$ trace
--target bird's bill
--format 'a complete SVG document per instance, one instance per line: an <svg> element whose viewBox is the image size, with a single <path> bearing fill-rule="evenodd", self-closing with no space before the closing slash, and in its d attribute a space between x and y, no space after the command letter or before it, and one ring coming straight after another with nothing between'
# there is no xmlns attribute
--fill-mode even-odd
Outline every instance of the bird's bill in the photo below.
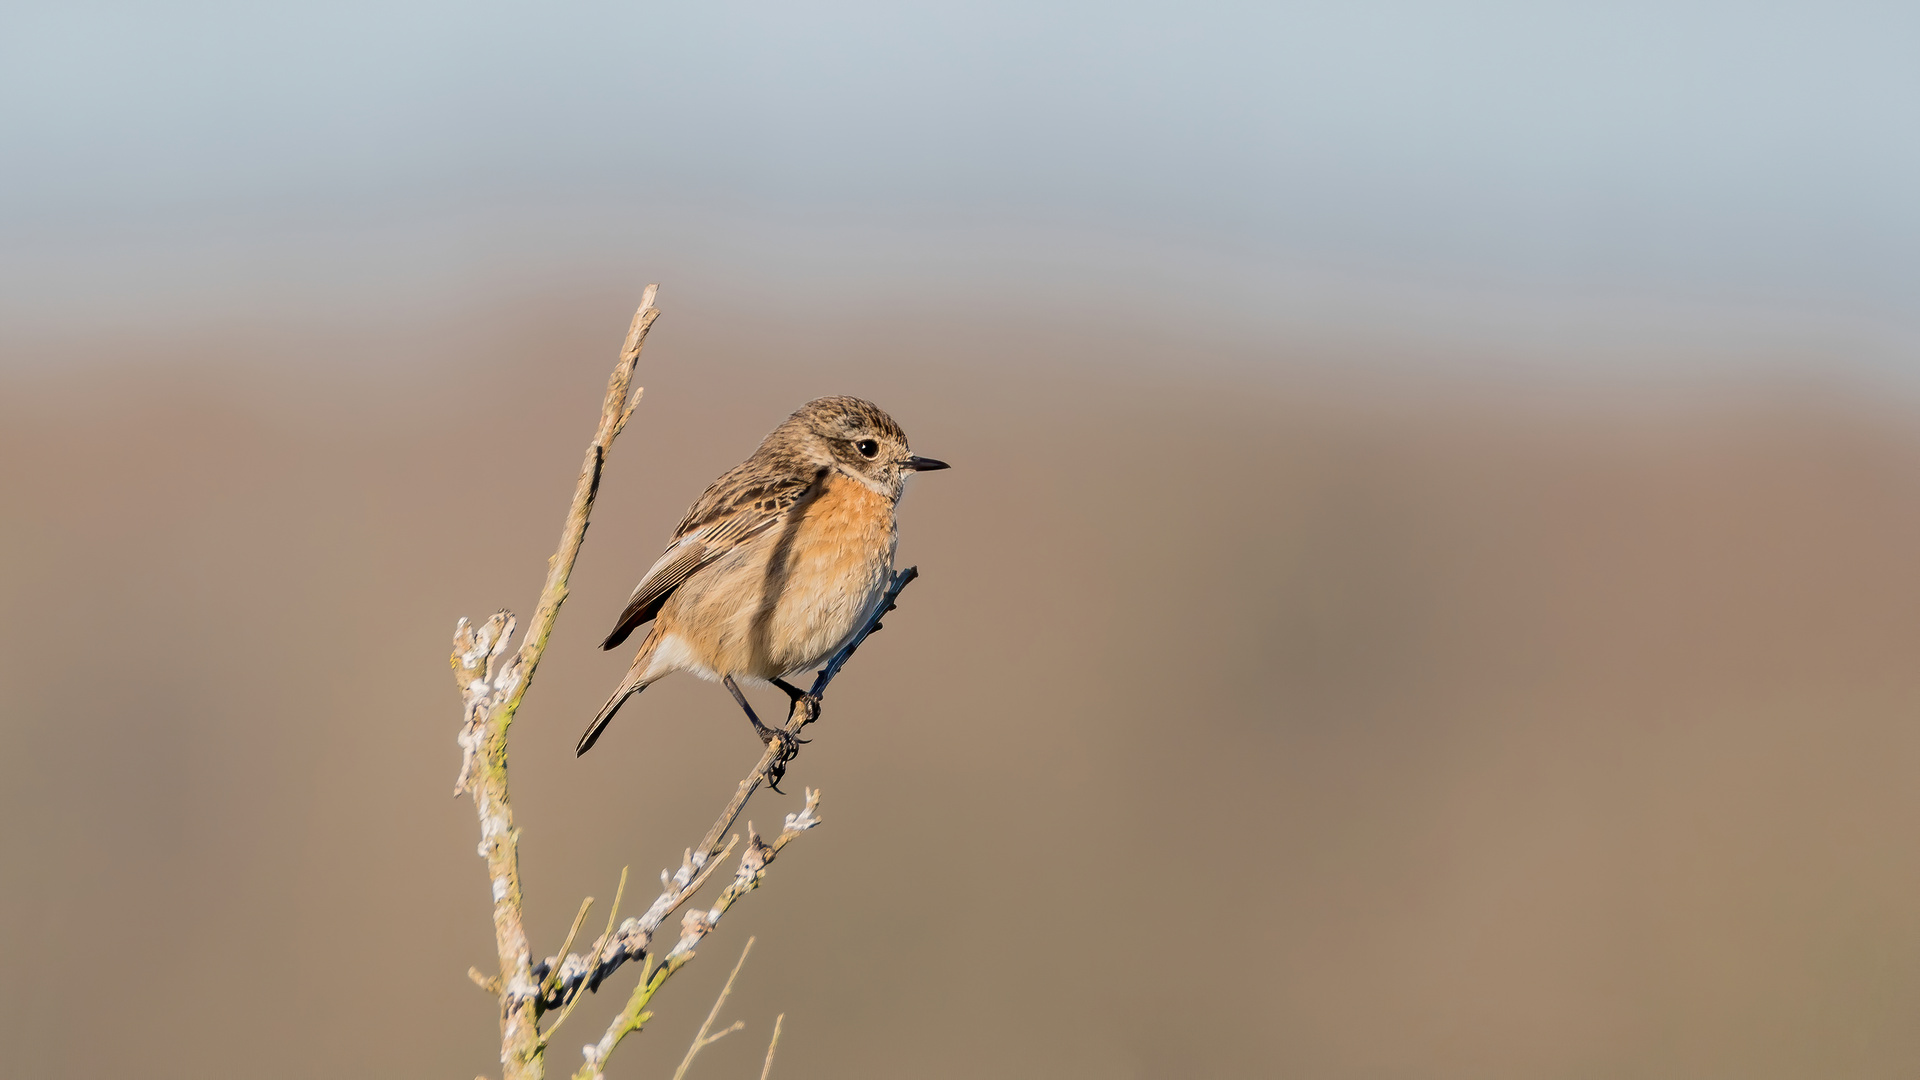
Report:
<svg viewBox="0 0 1920 1080"><path fill-rule="evenodd" d="M914 455L909 458L907 464L910 471L934 471L947 469L951 466L946 462L936 459Z"/></svg>

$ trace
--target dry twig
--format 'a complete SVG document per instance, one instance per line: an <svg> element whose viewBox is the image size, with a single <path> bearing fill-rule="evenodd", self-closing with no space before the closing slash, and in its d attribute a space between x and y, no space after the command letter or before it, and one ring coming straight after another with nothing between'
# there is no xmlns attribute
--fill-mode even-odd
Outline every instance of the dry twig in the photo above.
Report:
<svg viewBox="0 0 1920 1080"><path fill-rule="evenodd" d="M726 1036L744 1028L744 1021L736 1021L727 1028L709 1037L708 1033L731 992L734 983L756 939L750 936L735 967L729 975L708 1016L700 1028L681 1063L674 1074L673 1080L682 1080L699 1051Z"/></svg>
<svg viewBox="0 0 1920 1080"><path fill-rule="evenodd" d="M784 1012L776 1016L776 1022L766 1055L760 1080L768 1080L771 1070L784 1019Z"/></svg>
<svg viewBox="0 0 1920 1080"><path fill-rule="evenodd" d="M557 965L552 957L545 966L554 970L556 991L563 994L569 987L576 988L580 979L584 978L586 967L584 961L569 967L580 958L565 951L572 940L570 933L568 942L562 946L560 955L565 960ZM594 946L593 954L597 956L613 934L630 867L623 867L613 904L609 911L607 927ZM553 1035L571 1015L583 996L576 993L559 1016L541 1036L542 1047L549 1043Z"/></svg>
<svg viewBox="0 0 1920 1080"><path fill-rule="evenodd" d="M458 740L464 755L454 794L472 793L481 828L480 854L486 859L491 886L499 967L503 1080L537 1080L544 1075L537 1021L541 995L533 979L517 860L517 841L507 786L507 733L546 647L583 539L608 451L629 418L643 391L628 389L648 332L659 313L654 304L658 286L648 285L606 389L599 427L588 447L556 553L552 558L534 620L518 651L506 659L516 619L500 611L476 629L464 617L457 625L451 662L464 702L464 723Z"/></svg>
<svg viewBox="0 0 1920 1080"><path fill-rule="evenodd" d="M783 832L769 844L749 825L748 845L734 877L710 909L689 911L682 919L680 937L657 965L643 968L643 976L619 1014L611 1022L599 1042L582 1047L584 1063L575 1074L575 1080L600 1080L610 1054L627 1036L641 1029L651 1017L646 1006L671 976L692 959L697 945L708 935L737 900L758 886L778 852L803 832L818 825L819 791L807 790L803 810L786 815Z"/></svg>

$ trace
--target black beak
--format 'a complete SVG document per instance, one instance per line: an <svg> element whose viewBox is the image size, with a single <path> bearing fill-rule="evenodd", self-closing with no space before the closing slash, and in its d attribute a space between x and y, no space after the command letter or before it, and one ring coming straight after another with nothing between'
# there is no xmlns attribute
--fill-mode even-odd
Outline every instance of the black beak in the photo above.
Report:
<svg viewBox="0 0 1920 1080"><path fill-rule="evenodd" d="M936 471L950 468L950 465L946 462L931 458L914 455L909 458L907 464L909 470L917 472L922 471Z"/></svg>

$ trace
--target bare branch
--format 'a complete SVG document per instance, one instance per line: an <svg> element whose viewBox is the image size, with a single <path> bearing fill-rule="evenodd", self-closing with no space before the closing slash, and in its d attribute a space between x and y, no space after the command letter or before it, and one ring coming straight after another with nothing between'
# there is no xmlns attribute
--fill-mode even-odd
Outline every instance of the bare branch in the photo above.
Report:
<svg viewBox="0 0 1920 1080"><path fill-rule="evenodd" d="M564 945L562 951L564 958L556 974L555 985L557 994L575 993L561 1014L540 1038L543 1046L549 1043L554 1033L570 1016L583 995L577 993L578 985L585 980L588 968L585 962L575 955L566 953ZM612 937L628 877L630 867L623 867L615 898L610 910L606 929L596 942L592 952L597 957Z"/></svg>
<svg viewBox="0 0 1920 1080"><path fill-rule="evenodd" d="M776 1016L776 1024L768 1048L760 1080L768 1080L781 1032L781 1028L784 1020L784 1012Z"/></svg>
<svg viewBox="0 0 1920 1080"><path fill-rule="evenodd" d="M729 841L718 859L710 860L702 871L693 871L690 849L679 872L662 871L663 891L642 916L624 920L616 934L610 921L608 929L585 957L572 953L561 962L563 977L542 1007L552 1009L566 1002L568 1014L579 999L581 990L596 992L602 982L630 960L644 960L654 934L661 922L689 900L708 880L738 840L737 836Z"/></svg>
<svg viewBox="0 0 1920 1080"><path fill-rule="evenodd" d="M682 919L680 938L659 964L647 969L621 1012L615 1017L598 1043L583 1047L584 1066L575 1073L575 1080L600 1080L610 1054L627 1036L641 1029L652 1016L645 1008L669 978L692 959L698 943L714 929L724 915L739 898L757 888L778 852L803 832L818 825L819 791L807 790L803 810L786 815L784 831L771 843L765 843L750 824L748 845L732 882L722 891L711 909L689 911Z"/></svg>
<svg viewBox="0 0 1920 1080"><path fill-rule="evenodd" d="M569 955L569 950L586 916L594 901L594 897L586 897L583 902L556 956L565 957ZM553 969L557 967L556 958L549 958L545 967L549 968L552 976L551 981L557 984L559 973ZM544 974L541 978L541 985L543 993L550 991L552 987L548 985L549 977ZM626 873L623 867L623 880Z"/></svg>
<svg viewBox="0 0 1920 1080"><path fill-rule="evenodd" d="M821 821L817 814L820 792L810 789L805 792L805 804L801 811L786 815L783 831L771 844L764 842L750 823L748 843L734 880L723 890L710 910L689 912L683 919L681 937L663 960L669 974L690 960L696 946L711 931L734 902L759 885L778 852L801 833L818 825Z"/></svg>
<svg viewBox="0 0 1920 1080"><path fill-rule="evenodd" d="M756 939L750 936L735 966L725 983L708 1016L696 1035L685 1056L674 1074L673 1080L682 1080L698 1052L706 1046L718 1041L726 1035L742 1029L745 1023L739 1020L726 1029L709 1037L708 1033L731 992L734 983Z"/></svg>
<svg viewBox="0 0 1920 1080"><path fill-rule="evenodd" d="M503 1080L537 1080L545 1074L537 1022L542 997L533 977L517 863L517 840L507 786L507 733L546 647L584 537L607 453L639 399L629 386L648 332L657 317L657 284L648 286L609 381L598 428L588 447L556 551L551 559L536 614L516 654L506 659L515 621L511 613L498 612L477 629L464 618L457 625L451 662L463 698L462 763L454 794L472 793L481 827L480 854L487 860L493 903L500 986Z"/></svg>

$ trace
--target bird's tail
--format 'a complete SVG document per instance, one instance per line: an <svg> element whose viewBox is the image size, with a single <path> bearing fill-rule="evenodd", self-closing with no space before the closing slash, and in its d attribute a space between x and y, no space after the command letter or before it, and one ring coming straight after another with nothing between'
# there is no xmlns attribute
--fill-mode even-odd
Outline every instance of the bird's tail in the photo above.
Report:
<svg viewBox="0 0 1920 1080"><path fill-rule="evenodd" d="M575 756L583 755L592 747L620 708L628 699L645 689L648 683L626 680L620 685L598 713L578 742Z"/></svg>
<svg viewBox="0 0 1920 1080"><path fill-rule="evenodd" d="M650 633L637 654L626 676L598 713L578 742L575 756L584 755L595 743L625 701L645 689L652 680L643 679L642 675L651 665L651 653L657 635Z"/></svg>

